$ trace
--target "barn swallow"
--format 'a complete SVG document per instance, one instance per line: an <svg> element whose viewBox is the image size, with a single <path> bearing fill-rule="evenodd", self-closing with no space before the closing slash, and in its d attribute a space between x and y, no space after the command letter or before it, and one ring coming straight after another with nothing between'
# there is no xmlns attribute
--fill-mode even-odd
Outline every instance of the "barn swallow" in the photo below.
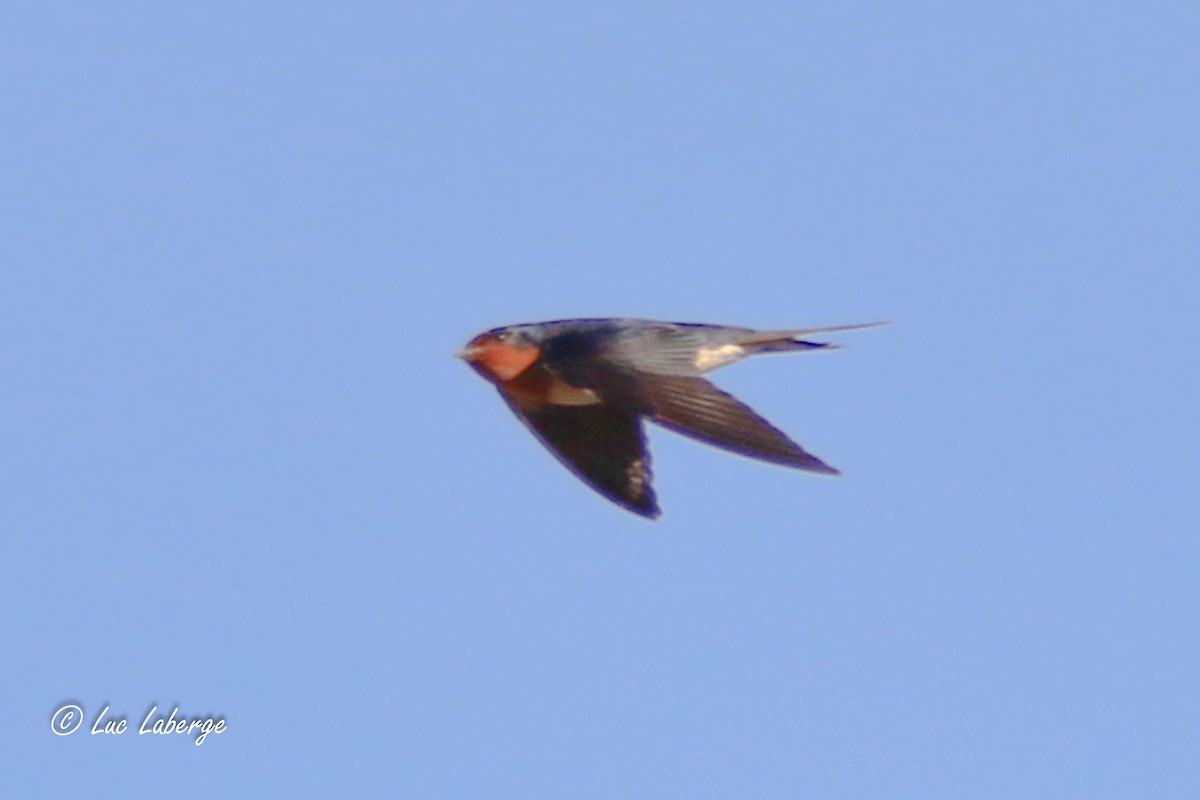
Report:
<svg viewBox="0 0 1200 800"><path fill-rule="evenodd" d="M660 516L642 422L644 418L684 435L742 455L785 466L831 475L839 472L804 449L740 401L700 376L754 354L829 349L838 346L806 339L812 334L863 328L876 323L793 330L758 331L740 327L627 319L577 319L499 327L478 335L458 355L495 387L515 414L562 464L602 496L630 511L651 519Z"/></svg>

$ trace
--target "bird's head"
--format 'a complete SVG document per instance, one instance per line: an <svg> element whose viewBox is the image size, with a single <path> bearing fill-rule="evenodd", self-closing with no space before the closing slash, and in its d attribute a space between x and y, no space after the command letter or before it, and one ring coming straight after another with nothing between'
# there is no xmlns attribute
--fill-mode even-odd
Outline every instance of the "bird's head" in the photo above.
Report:
<svg viewBox="0 0 1200 800"><path fill-rule="evenodd" d="M494 383L504 383L518 376L534 363L541 354L540 336L534 326L512 326L490 330L475 337L457 354L485 378Z"/></svg>

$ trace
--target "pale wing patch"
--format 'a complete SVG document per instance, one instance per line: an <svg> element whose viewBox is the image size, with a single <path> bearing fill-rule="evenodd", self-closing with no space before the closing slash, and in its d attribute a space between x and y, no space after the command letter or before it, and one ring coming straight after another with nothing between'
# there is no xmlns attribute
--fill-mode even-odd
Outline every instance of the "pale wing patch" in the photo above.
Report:
<svg viewBox="0 0 1200 800"><path fill-rule="evenodd" d="M745 355L745 347L733 344L727 344L716 347L700 348L695 355L694 362L697 369L703 371L708 371L736 361Z"/></svg>
<svg viewBox="0 0 1200 800"><path fill-rule="evenodd" d="M563 380L556 378L550 385L545 400L551 404L563 406L583 406L597 404L601 402L600 398L592 389L584 387L575 387Z"/></svg>
<svg viewBox="0 0 1200 800"><path fill-rule="evenodd" d="M650 474L645 456L631 461L626 470L628 480L629 492L635 497L644 497L649 489Z"/></svg>

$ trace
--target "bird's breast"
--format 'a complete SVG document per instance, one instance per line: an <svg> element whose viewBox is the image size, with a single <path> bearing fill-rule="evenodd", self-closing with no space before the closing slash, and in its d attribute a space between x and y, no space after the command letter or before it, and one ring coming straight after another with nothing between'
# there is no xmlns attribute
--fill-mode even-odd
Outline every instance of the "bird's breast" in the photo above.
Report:
<svg viewBox="0 0 1200 800"><path fill-rule="evenodd" d="M590 388L574 386L555 373L534 366L503 385L504 390L515 398L528 403L567 406L582 406L593 405L603 402L598 394Z"/></svg>

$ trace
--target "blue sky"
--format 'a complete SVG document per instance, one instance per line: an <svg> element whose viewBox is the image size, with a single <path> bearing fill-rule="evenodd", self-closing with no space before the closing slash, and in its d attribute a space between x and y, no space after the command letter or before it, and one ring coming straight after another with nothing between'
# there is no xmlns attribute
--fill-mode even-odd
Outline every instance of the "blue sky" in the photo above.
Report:
<svg viewBox="0 0 1200 800"><path fill-rule="evenodd" d="M5 268L0 271L0 474L7 498L0 506L4 796L124 797L191 787L230 796L928 798L1197 797L1200 693L1196 362L1200 196L1200 11L1188 4L676 3L49 4L12 5L0 16L0 213ZM738 458L657 429L650 431L663 519L651 524L604 502L560 468L453 352L480 329L569 316L630 316L777 328L893 319L892 326L840 336L843 351L745 361L713 376L845 475L823 479ZM50 716L68 702L138 724L151 706L226 719L229 730L197 747L184 737L52 735Z"/></svg>

